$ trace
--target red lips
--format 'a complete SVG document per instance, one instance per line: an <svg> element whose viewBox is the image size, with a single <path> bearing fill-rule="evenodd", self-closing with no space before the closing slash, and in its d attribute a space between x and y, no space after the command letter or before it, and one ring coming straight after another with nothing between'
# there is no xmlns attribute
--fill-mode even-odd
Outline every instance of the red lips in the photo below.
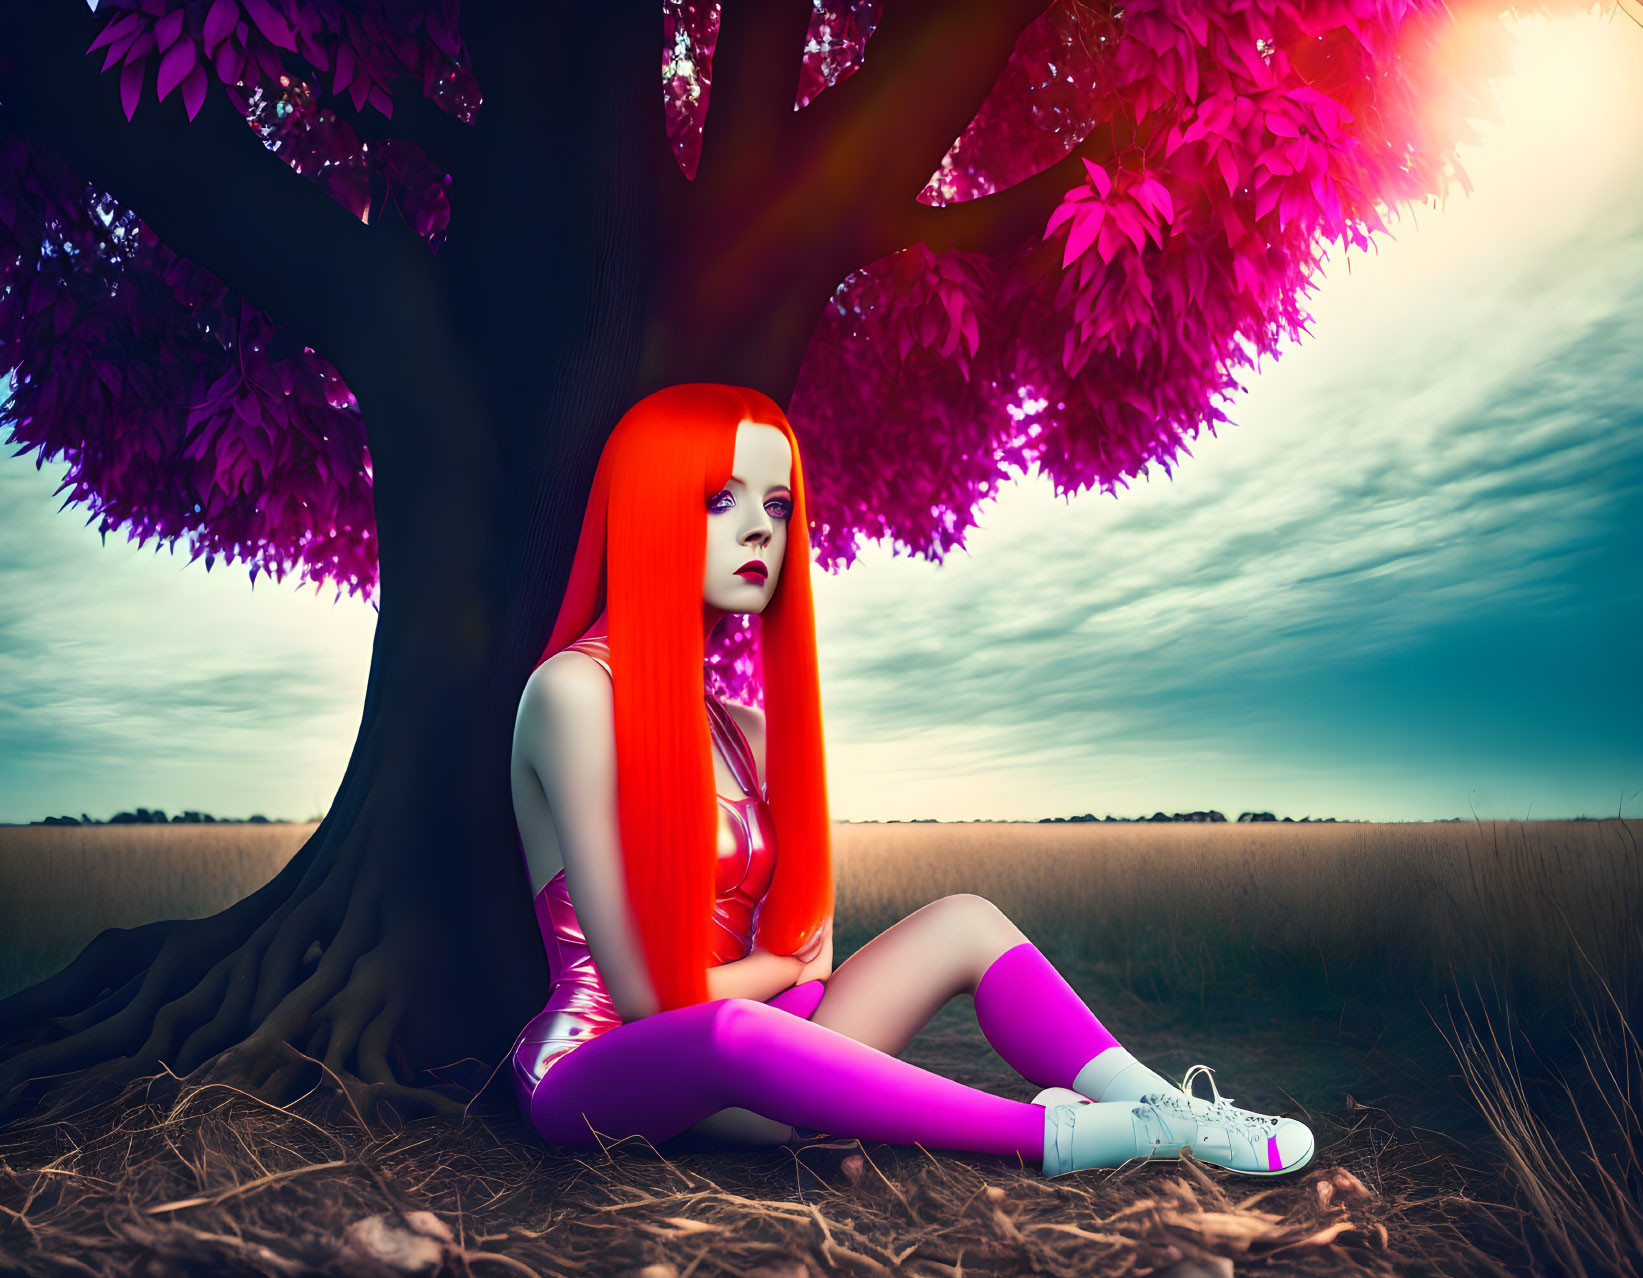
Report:
<svg viewBox="0 0 1643 1278"><path fill-rule="evenodd" d="M736 570L738 575L750 580L762 583L768 576L768 569L761 561L751 560Z"/></svg>

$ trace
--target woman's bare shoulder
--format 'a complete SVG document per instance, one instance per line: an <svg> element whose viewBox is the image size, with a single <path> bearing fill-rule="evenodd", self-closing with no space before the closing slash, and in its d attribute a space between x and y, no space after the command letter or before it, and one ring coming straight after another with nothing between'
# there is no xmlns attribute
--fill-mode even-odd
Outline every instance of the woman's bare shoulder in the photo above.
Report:
<svg viewBox="0 0 1643 1278"><path fill-rule="evenodd" d="M610 677L600 663L590 655L577 649L564 649L549 657L536 668L527 680L522 697L522 706L530 701L556 700L562 697L577 699L602 692L609 695Z"/></svg>
<svg viewBox="0 0 1643 1278"><path fill-rule="evenodd" d="M516 719L515 745L524 747L528 755L534 755L543 730L573 724L582 732L596 731L602 726L609 730L613 699L610 677L593 657L572 648L552 655L531 673L522 692Z"/></svg>

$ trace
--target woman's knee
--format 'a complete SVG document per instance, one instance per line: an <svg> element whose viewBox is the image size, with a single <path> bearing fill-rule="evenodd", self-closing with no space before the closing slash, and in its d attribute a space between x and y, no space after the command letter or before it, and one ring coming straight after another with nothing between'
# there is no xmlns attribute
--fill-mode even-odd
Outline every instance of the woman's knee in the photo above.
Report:
<svg viewBox="0 0 1643 1278"><path fill-rule="evenodd" d="M934 905L958 921L971 934L985 937L996 943L1015 943L1024 937L1020 930L997 905L984 896L972 893L955 893L939 899Z"/></svg>
<svg viewBox="0 0 1643 1278"><path fill-rule="evenodd" d="M745 998L727 998L711 1003L705 1019L706 1033L716 1057L726 1060L759 1058L769 1051L773 1037L797 1018L759 1001Z"/></svg>

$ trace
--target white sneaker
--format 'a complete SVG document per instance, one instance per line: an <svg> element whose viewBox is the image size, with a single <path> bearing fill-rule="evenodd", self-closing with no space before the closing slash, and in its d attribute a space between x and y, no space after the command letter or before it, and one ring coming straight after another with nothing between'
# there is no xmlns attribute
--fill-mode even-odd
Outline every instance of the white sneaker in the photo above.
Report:
<svg viewBox="0 0 1643 1278"><path fill-rule="evenodd" d="M1147 1127L1154 1157L1179 1157L1182 1147L1190 1147L1195 1158L1244 1174L1268 1176L1299 1171L1311 1162L1315 1149L1313 1134L1307 1126L1293 1119L1264 1115L1237 1108L1223 1097L1211 1102L1173 1091L1146 1095L1134 1109L1137 1122Z"/></svg>
<svg viewBox="0 0 1643 1278"><path fill-rule="evenodd" d="M1187 1146L1199 1160L1246 1174L1268 1176L1297 1172L1309 1164L1315 1151L1312 1133L1302 1122L1240 1110L1218 1094L1213 1103L1175 1091L1148 1094L1138 1102L1095 1102L1067 1088L1050 1088L1040 1092L1034 1102L1045 1106L1044 1174L1054 1176L1077 1170L1119 1167L1133 1159L1158 1160L1178 1158Z"/></svg>

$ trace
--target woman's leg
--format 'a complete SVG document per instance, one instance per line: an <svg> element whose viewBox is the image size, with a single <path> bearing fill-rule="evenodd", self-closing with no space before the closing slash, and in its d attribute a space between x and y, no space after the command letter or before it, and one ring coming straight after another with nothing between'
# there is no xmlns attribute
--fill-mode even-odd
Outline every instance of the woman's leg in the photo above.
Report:
<svg viewBox="0 0 1643 1278"><path fill-rule="evenodd" d="M1072 1087L1095 1100L1131 1099L1175 1086L1137 1061L1100 1022L1043 955L997 907L979 895L957 894L932 902L886 930L847 959L828 980L826 992L810 1020L892 1055L899 1054L922 1026L956 993L973 994L978 1023L989 1043L1010 1066L1035 1085Z"/></svg>
<svg viewBox="0 0 1643 1278"><path fill-rule="evenodd" d="M777 1122L741 1107L732 1107L712 1113L689 1128L686 1134L728 1146L762 1148L794 1143L798 1135L791 1125ZM766 1003L807 1020L815 1010L826 987L821 980L813 980L780 992Z"/></svg>
<svg viewBox="0 0 1643 1278"><path fill-rule="evenodd" d="M1041 1165L1045 1130L1045 1108L983 1092L922 1069L779 1008L747 999L725 999L658 1013L611 1029L552 1062L533 1094L529 1115L537 1131L552 1144L592 1146L594 1132L613 1139L638 1134L655 1143L667 1140L711 1114L729 1108L745 1108L775 1121L870 1140L1020 1157Z"/></svg>

